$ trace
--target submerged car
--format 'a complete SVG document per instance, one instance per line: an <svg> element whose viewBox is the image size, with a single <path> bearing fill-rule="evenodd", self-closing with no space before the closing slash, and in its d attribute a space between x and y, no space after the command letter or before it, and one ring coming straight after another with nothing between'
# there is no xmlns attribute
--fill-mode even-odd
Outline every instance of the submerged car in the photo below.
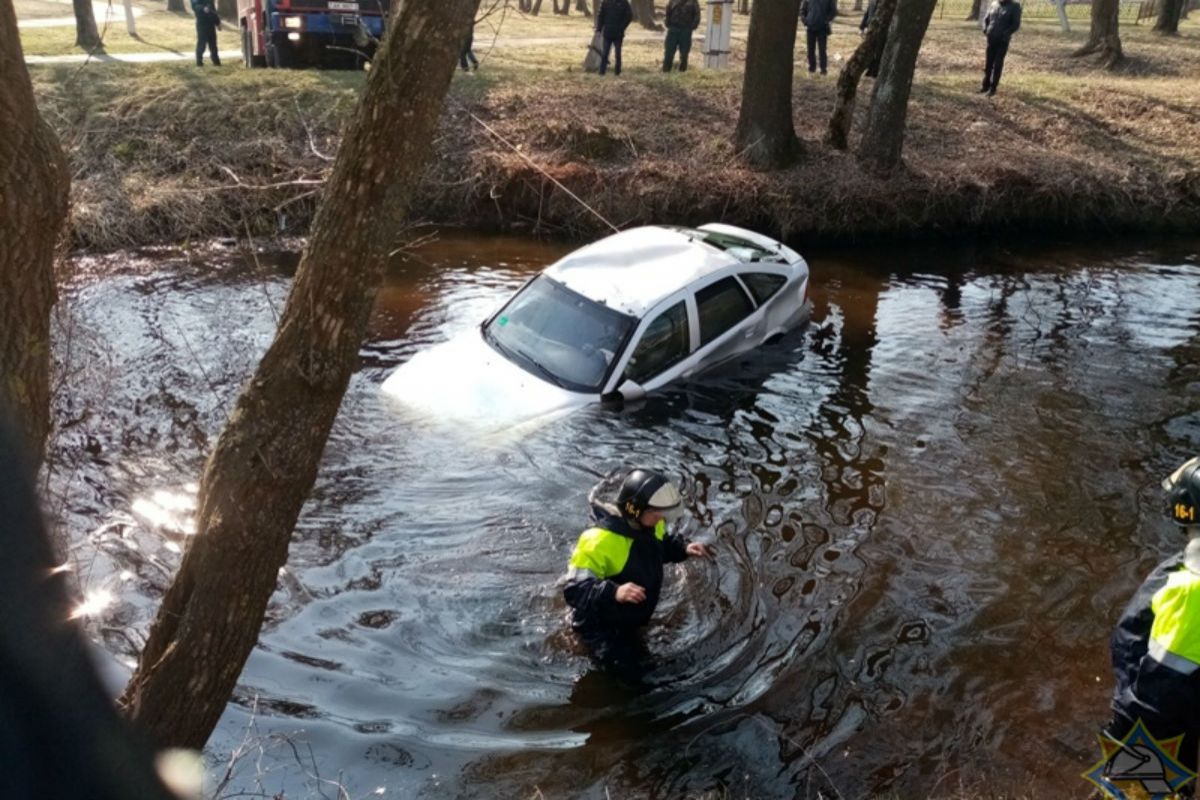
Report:
<svg viewBox="0 0 1200 800"><path fill-rule="evenodd" d="M720 365L801 324L807 317L808 266L798 253L771 238L729 225L709 224L696 228L648 226L617 233L573 252L536 275L479 326L418 354L392 372L382 389L407 406L450 420L515 423L598 401L638 399L652 391Z"/></svg>

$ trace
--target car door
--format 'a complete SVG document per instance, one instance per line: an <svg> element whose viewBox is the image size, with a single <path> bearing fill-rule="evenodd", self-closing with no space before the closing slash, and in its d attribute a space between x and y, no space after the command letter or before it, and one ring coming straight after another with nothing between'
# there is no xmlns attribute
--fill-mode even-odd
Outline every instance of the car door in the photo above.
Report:
<svg viewBox="0 0 1200 800"><path fill-rule="evenodd" d="M727 275L696 290L694 297L698 327L699 341L694 361L696 369L707 369L728 360L758 344L762 338L764 320L749 292L735 275Z"/></svg>
<svg viewBox="0 0 1200 800"><path fill-rule="evenodd" d="M690 356L695 345L694 324L685 297L681 295L672 302L668 301L660 312L649 314L627 351L622 378L617 382L618 386L626 380L630 380L640 385L648 391L656 389L679 377L691 365Z"/></svg>

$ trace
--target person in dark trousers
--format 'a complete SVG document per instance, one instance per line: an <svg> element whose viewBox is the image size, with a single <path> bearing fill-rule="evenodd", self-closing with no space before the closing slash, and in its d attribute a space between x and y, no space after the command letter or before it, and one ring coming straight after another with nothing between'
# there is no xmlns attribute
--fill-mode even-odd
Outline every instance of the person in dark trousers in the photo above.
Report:
<svg viewBox="0 0 1200 800"><path fill-rule="evenodd" d="M879 73L883 51L886 46L886 28L875 55L866 71L867 76L873 78L877 78ZM877 6L877 0L870 0L859 26L860 34L864 36Z"/></svg>
<svg viewBox="0 0 1200 800"><path fill-rule="evenodd" d="M472 68L477 71L479 63L473 51L473 26L468 32L464 40L460 53L460 66L463 71L467 71ZM470 63L470 68L468 65L468 60Z"/></svg>
<svg viewBox="0 0 1200 800"><path fill-rule="evenodd" d="M1196 772L1200 739L1200 457L1190 459L1163 482L1168 516L1183 529L1189 540L1185 549L1157 566L1131 599L1111 637L1111 654L1116 683L1112 705L1112 719L1104 731L1104 737L1121 744L1139 722L1156 741L1184 736L1177 758L1185 767ZM1113 780L1119 779L1119 747L1105 770Z"/></svg>
<svg viewBox="0 0 1200 800"><path fill-rule="evenodd" d="M665 13L666 33L663 72L671 72L676 51L678 50L680 58L679 72L686 71L692 42L692 33L699 25L701 14L698 0L669 0Z"/></svg>
<svg viewBox="0 0 1200 800"><path fill-rule="evenodd" d="M615 51L613 75L620 75L622 63L622 46L624 34L633 17L633 12L629 0L603 0L596 14L595 31L603 33L603 47L599 72L600 76L606 74L610 52Z"/></svg>
<svg viewBox="0 0 1200 800"><path fill-rule="evenodd" d="M666 520L675 518L683 511L681 493L659 472L638 467L625 474L613 505L598 499L606 481L595 486L589 496L592 526L582 533L571 556L564 588L564 598L572 610L572 627L602 668L633 685L639 684L647 667L645 649L638 632L652 619L662 589L664 564L681 562L690 557L711 557L710 548L666 531Z"/></svg>
<svg viewBox="0 0 1200 800"><path fill-rule="evenodd" d="M836 0L804 0L801 9L802 20L807 30L807 56L809 73L815 73L818 68L818 52L820 74L825 75L827 71L827 41L831 31L831 23L837 12Z"/></svg>
<svg viewBox="0 0 1200 800"><path fill-rule="evenodd" d="M203 56L205 48L209 50L211 62L214 66L220 66L220 61L217 45L217 30L220 23L220 19L211 0L192 0L191 4L195 17L197 36L196 53L196 66L203 66Z"/></svg>
<svg viewBox="0 0 1200 800"><path fill-rule="evenodd" d="M987 43L986 47L985 70L981 92L985 92L990 96L994 96L1000 81L1005 58L1012 35L1020 28L1022 11L1020 3L1015 0L996 0L990 7L984 19L983 27Z"/></svg>

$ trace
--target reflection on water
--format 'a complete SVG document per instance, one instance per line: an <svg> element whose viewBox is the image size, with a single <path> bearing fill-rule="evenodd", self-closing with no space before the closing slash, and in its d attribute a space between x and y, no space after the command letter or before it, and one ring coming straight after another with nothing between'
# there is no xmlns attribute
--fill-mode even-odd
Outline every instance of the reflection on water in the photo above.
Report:
<svg viewBox="0 0 1200 800"><path fill-rule="evenodd" d="M963 784L1076 793L1108 700L1107 632L1121 604L1154 562L1182 544L1159 512L1157 480L1200 445L1200 246L1166 251L912 249L903 253L812 252L814 315L810 326L720 372L627 409L590 408L493 448L400 420L377 389L394 365L475 322L564 248L520 240L447 239L396 265L375 309L372 330L269 611L267 626L211 747L218 754L234 748L247 728L296 734L313 748L301 765L285 747L276 754L261 790L299 794L335 777L357 797L382 787L405 796L675 797L712 790L753 797L950 793ZM177 255L128 256L116 275L79 280L58 336L72 391L60 400L47 505L66 522L82 585L109 604L88 611L107 649L125 662L135 654L190 533L197 473L238 388L267 344L288 283L281 272L216 251L196 265ZM657 464L679 480L689 500L685 529L718 545L718 560L672 567L649 644L659 657L650 693L633 698L594 675L567 634L557 580L584 519L586 489L616 465ZM234 782L256 786L253 765Z"/></svg>

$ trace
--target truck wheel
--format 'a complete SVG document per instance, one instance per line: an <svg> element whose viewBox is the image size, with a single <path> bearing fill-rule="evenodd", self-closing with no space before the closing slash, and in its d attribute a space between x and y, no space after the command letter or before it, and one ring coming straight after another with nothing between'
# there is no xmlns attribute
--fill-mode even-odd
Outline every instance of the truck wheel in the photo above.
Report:
<svg viewBox="0 0 1200 800"><path fill-rule="evenodd" d="M248 28L242 28L242 47L243 63L246 68L260 68L266 65L264 56L256 56L253 54L252 35Z"/></svg>
<svg viewBox="0 0 1200 800"><path fill-rule="evenodd" d="M290 46L286 43L272 42L267 45L267 60L268 66L275 68L291 68L294 61Z"/></svg>

